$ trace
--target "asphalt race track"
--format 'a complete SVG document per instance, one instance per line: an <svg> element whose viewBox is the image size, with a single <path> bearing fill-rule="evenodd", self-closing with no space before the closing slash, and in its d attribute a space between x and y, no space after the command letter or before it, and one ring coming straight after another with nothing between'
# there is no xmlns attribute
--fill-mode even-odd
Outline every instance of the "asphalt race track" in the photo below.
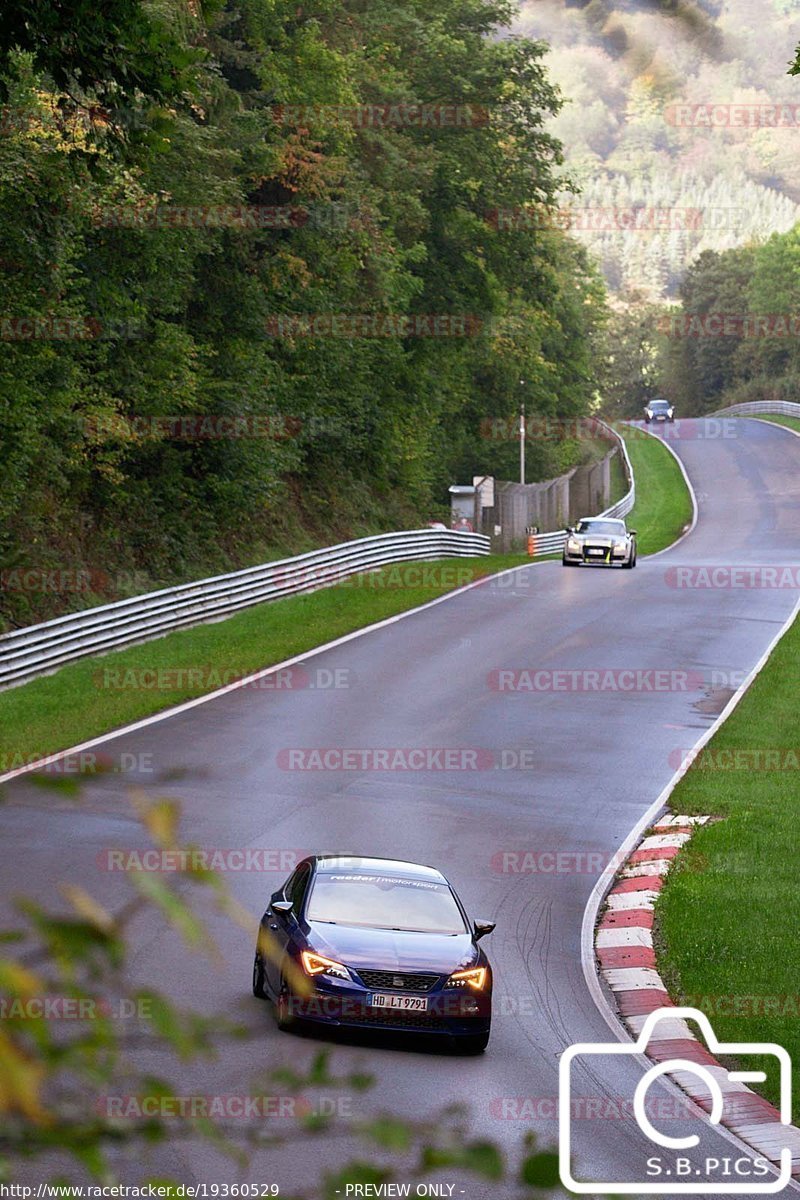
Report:
<svg viewBox="0 0 800 1200"><path fill-rule="evenodd" d="M0 822L8 893L32 894L56 904L56 884L75 880L114 909L132 894L124 876L98 865L108 848L143 849L147 844L125 791L131 782L183 801L182 837L203 848L355 851L439 865L456 885L472 916L496 920L498 929L484 942L495 969L495 1020L487 1054L473 1058L379 1045L333 1044L332 1067L342 1073L365 1065L377 1078L373 1090L346 1101L357 1112L389 1111L421 1119L455 1100L470 1104L474 1129L516 1154L524 1134L534 1130L544 1146L557 1143L558 1055L573 1041L610 1041L610 1030L586 988L579 955L583 911L601 869L671 777L680 757L705 730L787 619L798 597L794 587L677 586L704 578L678 568L800 564L800 442L779 428L752 421L683 421L671 443L683 461L699 500L697 528L674 549L639 563L636 571L564 570L558 562L532 565L306 660L307 671L343 669L348 687L236 691L105 744L108 752L151 755L153 767L92 781L82 807L19 778L8 785ZM277 1032L268 1007L250 997L252 943L245 933L215 917L210 924L226 955L223 969L191 955L153 914L136 928L133 965L136 976L204 1013L225 1013L247 1022L253 1037L225 1048L218 1061L174 1068L186 1093L243 1094L261 1066L309 1062L322 1043ZM590 1105L574 1122L575 1175L580 1179L636 1181L653 1148L630 1119L592 1118ZM479 749L478 769L381 770L287 769L289 748ZM591 676L575 676L585 690L500 691L492 671L659 670L692 673L689 687L664 690L592 691ZM280 1184L282 1196L298 1191L353 1151L353 1144L321 1139L261 1155L243 1178ZM164 1147L120 1168L126 1183L164 1173L183 1181L234 1181L237 1167L206 1144ZM579 1075L574 1092L585 1100L629 1101L642 1068L632 1061ZM241 903L258 916L285 874L231 870L227 881ZM701 1133L701 1145L687 1156L739 1156L736 1146L696 1118L671 1119L669 1134ZM514 1195L515 1188L467 1180L455 1189L471 1198Z"/></svg>

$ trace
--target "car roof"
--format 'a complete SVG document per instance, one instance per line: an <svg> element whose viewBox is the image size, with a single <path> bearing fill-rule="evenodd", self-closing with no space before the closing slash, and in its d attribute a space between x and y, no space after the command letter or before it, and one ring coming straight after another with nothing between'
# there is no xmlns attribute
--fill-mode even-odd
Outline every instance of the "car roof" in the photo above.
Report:
<svg viewBox="0 0 800 1200"><path fill-rule="evenodd" d="M669 401L664 398L656 398L650 402L650 406L657 404L669 406Z"/></svg>
<svg viewBox="0 0 800 1200"><path fill-rule="evenodd" d="M321 873L339 873L343 871L368 875L391 875L409 878L422 878L443 882L447 882L441 872L434 868L402 860L365 856L331 854L315 856L316 872Z"/></svg>
<svg viewBox="0 0 800 1200"><path fill-rule="evenodd" d="M617 518L594 516L596 517L584 517L580 518L578 523L589 522L615 523L620 525L624 525L624 520Z"/></svg>

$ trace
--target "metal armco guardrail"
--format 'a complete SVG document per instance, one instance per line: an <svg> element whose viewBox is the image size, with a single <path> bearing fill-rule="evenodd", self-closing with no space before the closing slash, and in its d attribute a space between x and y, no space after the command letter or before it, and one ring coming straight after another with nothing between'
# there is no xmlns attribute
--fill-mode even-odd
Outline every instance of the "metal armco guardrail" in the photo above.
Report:
<svg viewBox="0 0 800 1200"><path fill-rule="evenodd" d="M629 489L620 500L597 516L612 518L624 518L635 506L635 478L625 442L613 429L604 422L598 421L608 432L611 438L616 439L621 449L626 477L630 484ZM567 537L564 530L547 533L535 535L533 557L562 552Z"/></svg>
<svg viewBox="0 0 800 1200"><path fill-rule="evenodd" d="M354 574L403 561L488 555L490 538L479 534L443 530L425 529L369 537L231 573L162 590L70 614L0 636L0 688L30 680L76 659L148 640L175 630L218 619L250 606L281 597L314 591Z"/></svg>
<svg viewBox="0 0 800 1200"><path fill-rule="evenodd" d="M756 416L763 413L768 414L786 415L800 417L800 403L785 401L758 401L743 403L716 410L710 415L715 416L727 415Z"/></svg>

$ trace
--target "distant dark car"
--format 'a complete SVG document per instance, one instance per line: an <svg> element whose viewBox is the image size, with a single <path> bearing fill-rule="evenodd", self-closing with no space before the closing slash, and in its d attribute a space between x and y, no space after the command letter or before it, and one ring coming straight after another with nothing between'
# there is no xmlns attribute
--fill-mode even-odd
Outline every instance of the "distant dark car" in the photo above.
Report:
<svg viewBox="0 0 800 1200"><path fill-rule="evenodd" d="M253 972L253 994L273 1001L279 1028L310 1024L412 1033L444 1038L468 1053L481 1053L488 1043L491 1023L492 970L478 940L494 928L494 922L469 922L462 904L443 874L433 868L402 861L367 857L320 855L304 859L280 890L274 894L261 922Z"/></svg>
<svg viewBox="0 0 800 1200"><path fill-rule="evenodd" d="M630 569L636 566L637 557L636 530L627 530L625 520L598 517L581 519L575 527L568 527L562 557L563 566L593 565L600 566L619 566Z"/></svg>
<svg viewBox="0 0 800 1200"><path fill-rule="evenodd" d="M661 399L653 399L645 408L645 419L646 423L657 422L674 422L674 411L673 407L667 400Z"/></svg>

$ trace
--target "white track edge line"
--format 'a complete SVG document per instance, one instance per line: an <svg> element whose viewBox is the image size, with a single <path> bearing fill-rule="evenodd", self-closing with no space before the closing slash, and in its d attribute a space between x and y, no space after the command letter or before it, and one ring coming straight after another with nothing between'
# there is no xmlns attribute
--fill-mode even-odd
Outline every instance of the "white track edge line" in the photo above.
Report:
<svg viewBox="0 0 800 1200"><path fill-rule="evenodd" d="M654 553L642 556L643 560L650 560L672 550L693 532L697 524L699 513L698 504L695 491L682 460L668 442L642 426L634 424L630 428L639 429L663 445L676 461L678 465L689 494L692 506L692 517L689 527L673 542L668 546Z"/></svg>

